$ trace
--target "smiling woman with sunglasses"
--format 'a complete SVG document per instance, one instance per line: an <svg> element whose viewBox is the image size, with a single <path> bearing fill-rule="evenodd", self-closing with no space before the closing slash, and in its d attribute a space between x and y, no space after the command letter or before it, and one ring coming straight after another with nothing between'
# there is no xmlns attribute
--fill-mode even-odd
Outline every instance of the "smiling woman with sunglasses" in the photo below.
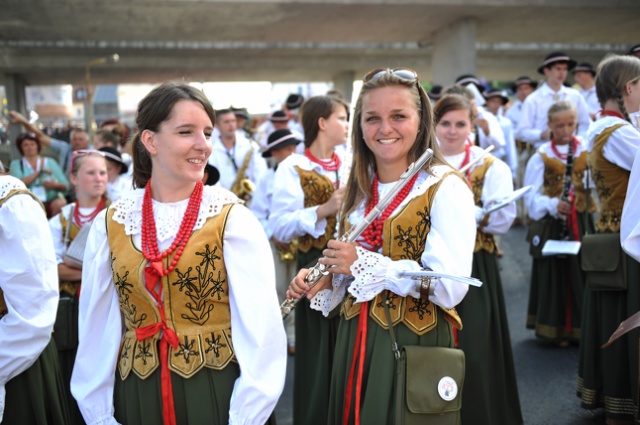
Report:
<svg viewBox="0 0 640 425"><path fill-rule="evenodd" d="M385 298L394 316L393 327L399 345L453 346L452 323L459 327L459 318L452 308L461 301L467 291L466 285L445 279L433 279L431 291L417 292L414 280L395 276L398 271L416 271L427 267L440 272L470 276L475 237L473 196L463 177L446 165L436 143L430 102L413 71L379 69L367 74L356 105L352 138L353 162L339 216L341 232L359 223L375 204L387 194L410 164L430 148L435 152L432 159L398 192L388 208L363 233L354 244L331 240L320 262L331 267L334 279L324 278L310 290L303 280L308 270L303 269L290 285L289 296L299 297L307 291L313 308L326 314L341 303L341 313L333 364L329 413L329 424L394 424L395 360L385 314Z"/></svg>
<svg viewBox="0 0 640 425"><path fill-rule="evenodd" d="M233 193L216 186L202 186L205 166L212 150L210 139L215 118L211 104L202 92L184 83L168 82L152 90L139 104L136 121L139 131L132 139L135 191L129 192L98 217L89 235L85 257L93 260L83 269L83 280L92 284L84 287L80 300L79 345L72 383L73 393L88 424L166 425L175 424L263 424L268 420L284 385L286 369L286 341L275 290L274 267L269 244L261 224Z"/></svg>

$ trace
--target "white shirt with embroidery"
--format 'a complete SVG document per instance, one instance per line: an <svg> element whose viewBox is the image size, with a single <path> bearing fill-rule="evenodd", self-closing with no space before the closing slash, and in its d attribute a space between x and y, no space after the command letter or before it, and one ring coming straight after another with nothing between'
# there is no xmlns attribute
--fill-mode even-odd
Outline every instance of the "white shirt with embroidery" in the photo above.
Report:
<svg viewBox="0 0 640 425"><path fill-rule="evenodd" d="M397 271L417 271L427 266L435 271L468 277L471 272L476 233L473 197L468 185L457 176L449 175L442 183L435 195L430 215L431 227L426 239L425 248L421 258L421 264L413 260L392 260L378 252L372 252L358 246L356 250L359 258L350 267L353 277L342 275L334 275L331 289L322 290L311 300L311 308L322 312L325 316L343 300L347 291L355 297L357 302L369 301L384 290L389 290L402 297L411 296L419 298L421 294L416 289L416 281L409 278L398 278ZM437 278L432 281L433 295L428 299L438 305L447 308L452 308L461 302L468 290L468 286L455 280ZM450 168L444 165L433 167L433 176L421 170L413 187L406 199L395 210L401 209L414 198L425 195L428 188L437 183ZM349 221L354 225L362 221L364 217L365 207L364 202L349 215ZM379 184L378 189L380 198L384 197L396 183Z"/></svg>
<svg viewBox="0 0 640 425"><path fill-rule="evenodd" d="M623 249L631 256L640 262L640 166L640 149L637 149L629 181L621 222L621 240ZM640 131L636 137L640 140Z"/></svg>
<svg viewBox="0 0 640 425"><path fill-rule="evenodd" d="M230 212L224 232L223 246L225 266L227 270L234 350L240 369L240 375L235 383L231 399L230 424L266 423L283 389L286 372L286 339L275 289L274 266L269 244L261 225L249 210L242 205L236 205ZM79 345L71 383L71 390L88 425L117 423L114 418L113 395L118 352L122 336L122 319L111 269L110 252L106 231L105 214L104 210L95 220L88 238L83 271L83 281L92 283L83 285L79 309ZM159 248L163 250L169 247L178 231L189 200L172 203L153 202ZM130 193L112 206L116 211L112 217L115 221L124 225L126 234L133 236L133 242L138 250L141 246L141 233L143 188ZM206 220L219 214L225 204L237 202L237 197L228 191L217 187L205 186L201 205L194 230L202 228Z"/></svg>
<svg viewBox="0 0 640 425"><path fill-rule="evenodd" d="M20 194L10 197L0 208L0 256L2 264L0 268L0 288L3 292L8 312L0 321L0 422L2 422L5 403L5 384L32 366L50 341L57 311L59 296L57 264L45 213L40 204L27 194ZM0 176L0 199L6 197L11 190L26 189L25 185L19 180L8 175Z"/></svg>

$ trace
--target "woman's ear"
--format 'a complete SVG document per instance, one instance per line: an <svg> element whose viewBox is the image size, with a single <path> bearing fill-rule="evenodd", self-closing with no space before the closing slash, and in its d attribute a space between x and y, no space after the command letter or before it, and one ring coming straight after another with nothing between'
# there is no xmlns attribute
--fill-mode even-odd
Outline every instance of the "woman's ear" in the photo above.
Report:
<svg viewBox="0 0 640 425"><path fill-rule="evenodd" d="M322 118L322 117L318 119L318 125L320 130L324 131L326 128L326 122L325 118Z"/></svg>
<svg viewBox="0 0 640 425"><path fill-rule="evenodd" d="M155 133L148 129L143 131L140 135L140 140L147 150L151 156L157 155L157 138L155 137Z"/></svg>

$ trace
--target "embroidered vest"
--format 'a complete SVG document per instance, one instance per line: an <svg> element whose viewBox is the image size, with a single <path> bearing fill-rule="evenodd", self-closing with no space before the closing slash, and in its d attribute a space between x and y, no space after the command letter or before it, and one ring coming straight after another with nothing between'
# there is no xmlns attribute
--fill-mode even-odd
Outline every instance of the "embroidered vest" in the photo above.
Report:
<svg viewBox="0 0 640 425"><path fill-rule="evenodd" d="M482 164L474 168L470 175L470 183L474 198L475 205L481 207L483 206L481 199L484 183L485 176L495 159L493 156L486 156ZM476 241L474 249L474 253L483 249L492 254L497 248L494 236L481 230L482 226L476 231Z"/></svg>
<svg viewBox="0 0 640 425"><path fill-rule="evenodd" d="M44 211L44 207L41 202L33 193L26 189L16 189L10 191L4 198L0 199L0 209L4 203L10 198L15 195L22 194L26 194L30 196L40 204ZM8 308L5 301L2 289L0 287L0 319L8 314Z"/></svg>
<svg viewBox="0 0 640 425"><path fill-rule="evenodd" d="M588 195L583 181L587 166L588 153L584 150L581 154L574 158L573 167L571 178L574 189L575 203L577 213L584 213L587 207L586 203L587 195L589 198L589 213L597 212L597 205L590 190ZM562 196L564 187L564 180L566 172L566 164L557 158L548 156L544 153L540 152L541 157L544 163L543 194L553 198Z"/></svg>
<svg viewBox="0 0 640 425"><path fill-rule="evenodd" d="M598 232L603 232L608 231L616 233L620 231L620 223L623 205L625 200L630 172L610 162L604 157L603 149L609 138L613 132L626 124L617 124L606 129L597 136L594 142L593 150L589 153L588 158L589 165L592 171L592 175L601 205L601 211L598 219L595 225Z"/></svg>
<svg viewBox="0 0 640 425"><path fill-rule="evenodd" d="M204 367L220 370L235 358L231 337L229 290L226 270L223 259L223 238L226 221L233 204L226 204L220 214L207 220L203 227L193 232L174 271L161 278L167 326L176 332L179 339L179 349L169 348L169 370L185 378L189 378ZM113 220L114 209L109 208L107 215L107 229L112 266L113 279L126 330L122 340L119 354L118 367L121 379L126 379L132 370L141 379L148 377L159 365L158 341L160 332L139 342L136 337L136 329L162 321L157 305L144 286L144 271L147 261L133 243L132 236L127 236L123 225ZM165 258L164 267L168 267L173 257Z"/></svg>
<svg viewBox="0 0 640 425"><path fill-rule="evenodd" d="M77 296L80 283L79 281L74 282L60 281L59 284L59 291L62 293L66 293L73 297ZM80 230L80 229L74 221L71 222L71 227L69 231L69 240L65 242L65 247L68 247L69 245L74 239ZM67 233L68 218L66 218L63 213L59 214L62 230L63 238L65 238ZM92 225L89 222L88 225Z"/></svg>
<svg viewBox="0 0 640 425"><path fill-rule="evenodd" d="M425 248L427 236L431 226L430 212L434 197L440 185L450 173L464 179L459 173L453 171L444 175L439 182L428 188L424 196L418 196L410 201L396 214L385 221L383 227L383 255L390 257L392 260L411 259L420 263L422 254ZM423 335L436 327L438 315L436 309L441 309L444 313L445 319L453 326L458 329L462 329L462 323L455 309L445 309L421 298L403 297L386 290L393 327L402 323L417 335ZM379 293L370 303L369 315L381 328L388 329L388 324L384 308L383 293ZM350 320L359 315L360 303L355 303L355 297L348 293L341 310L346 320Z"/></svg>
<svg viewBox="0 0 640 425"><path fill-rule="evenodd" d="M319 205L328 201L335 190L333 184L328 177L324 176L313 170L305 170L296 166L300 179L300 183L304 193L304 207L307 208ZM298 238L298 250L304 253L308 253L313 248L320 249L324 249L328 241L333 238L336 226L336 220L335 216L327 217L327 224L324 235L316 239L308 234Z"/></svg>

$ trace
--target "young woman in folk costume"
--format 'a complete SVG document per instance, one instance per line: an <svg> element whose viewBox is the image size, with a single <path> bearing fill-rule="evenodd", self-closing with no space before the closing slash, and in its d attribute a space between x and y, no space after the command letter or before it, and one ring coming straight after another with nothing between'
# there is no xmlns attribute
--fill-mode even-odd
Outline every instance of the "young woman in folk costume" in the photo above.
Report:
<svg viewBox="0 0 640 425"><path fill-rule="evenodd" d="M60 299L53 337L56 342L61 368L70 405L71 424L83 424L82 416L70 392L70 382L78 344L78 305L82 274L82 264L70 261L65 255L70 245L84 226L91 226L95 218L107 205L106 186L108 181L106 160L101 152L90 150L73 151L71 159L70 180L74 188L76 202L64 206L59 214L51 218L49 222L58 263L58 271L60 286Z"/></svg>
<svg viewBox="0 0 640 425"><path fill-rule="evenodd" d="M414 71L403 69L378 69L367 73L355 110L352 140L354 152L352 166L341 211L341 233L358 223L389 191L411 163L416 160L430 147L435 155L395 197L388 208L368 227L355 244L330 240L319 262L331 267L333 274L319 281L306 296L312 300L312 307L326 315L340 304L341 312L332 376L329 423L393 424L395 361L382 299L388 296L393 324L399 345L454 346L452 326L461 327L458 315L452 308L460 302L468 290L466 285L445 279L433 279L431 293L422 295L416 291L415 280L397 277L397 271L415 271L427 267L437 271L466 276L470 275L475 237L475 224L472 194L464 177L447 165L437 146L430 103ZM303 279L308 270L303 269L290 285L289 296L299 297L309 290Z"/></svg>
<svg viewBox="0 0 640 425"><path fill-rule="evenodd" d="M318 96L305 100L301 110L305 149L303 154L292 154L279 164L274 180L272 209L268 219L275 239L287 243L298 237L297 263L299 268L314 265L336 230L336 216L344 190L340 188L340 173L341 159L334 150L336 146L344 144L348 135L348 107L342 100L327 96ZM332 365L338 320L337 314L327 319L319 312L311 310L307 301L298 305L295 311L295 325L296 359L294 371L294 392L293 423L326 425L328 404L330 376L328 372Z"/></svg>
<svg viewBox="0 0 640 425"><path fill-rule="evenodd" d="M0 172L0 257L2 261L0 274L0 423L7 425L65 425L69 424L68 405L52 332L58 306L59 293L55 254L44 208L36 196L27 190L25 184L17 179Z"/></svg>
<svg viewBox="0 0 640 425"><path fill-rule="evenodd" d="M524 184L534 186L526 196L528 214L532 220L544 220L550 228L550 239L580 241L585 232L593 233L593 219L591 214L598 210L591 192L592 182L587 192L587 155L586 146L574 136L577 123L576 107L570 101L561 101L551 106L548 112L548 125L553 137L541 146L528 162L525 174ZM580 340L584 285L584 278L578 254L577 255L547 256L533 259L527 321L527 328L534 329L537 337L544 341L552 342L564 347ZM572 161L572 170L569 187L565 178L568 161ZM545 242L532 234L533 242L541 248Z"/></svg>
<svg viewBox="0 0 640 425"><path fill-rule="evenodd" d="M591 409L604 405L607 423L616 424L632 423L638 409L637 381L638 377L638 330L627 334L605 349L601 348L623 320L640 310L640 287L637 283L640 276L640 264L629 256L625 256L626 266L627 289L612 291L586 289L584 300L583 330L580 348L578 391L583 407ZM640 113L640 59L630 56L612 56L603 60L597 68L596 91L602 109L597 120L592 123L587 134L589 154L589 164L601 206L600 215L595 225L597 233L619 233L625 198L634 157L640 144L640 133L637 121L630 123L630 116Z"/></svg>
<svg viewBox="0 0 640 425"><path fill-rule="evenodd" d="M92 283L83 288L80 304L80 343L72 381L72 391L88 424L201 424L262 424L268 420L284 385L286 354L286 342L275 291L274 270L268 242L259 222L232 192L216 187L202 185L204 168L212 149L210 139L215 118L211 104L200 91L184 83L168 82L154 89L140 102L136 119L139 130L133 141L134 181L138 189L127 194L98 217L89 235L85 257L94 260L83 269L83 281Z"/></svg>
<svg viewBox="0 0 640 425"><path fill-rule="evenodd" d="M483 281L482 288L471 288L464 299L456 308L464 325L464 329L457 333L459 347L465 352L466 372L462 413L462 424L523 424L518 395L517 385L504 298L498 264L494 234L503 234L508 231L515 217L516 211L515 204L511 204L488 215L483 214L482 208L512 193L513 187L511 171L505 163L491 155L486 155L465 172L474 194L477 230L471 275ZM458 169L463 168L483 154L482 148L470 144L474 116L470 102L462 95L445 95L434 107L435 127L440 149L448 163Z"/></svg>

